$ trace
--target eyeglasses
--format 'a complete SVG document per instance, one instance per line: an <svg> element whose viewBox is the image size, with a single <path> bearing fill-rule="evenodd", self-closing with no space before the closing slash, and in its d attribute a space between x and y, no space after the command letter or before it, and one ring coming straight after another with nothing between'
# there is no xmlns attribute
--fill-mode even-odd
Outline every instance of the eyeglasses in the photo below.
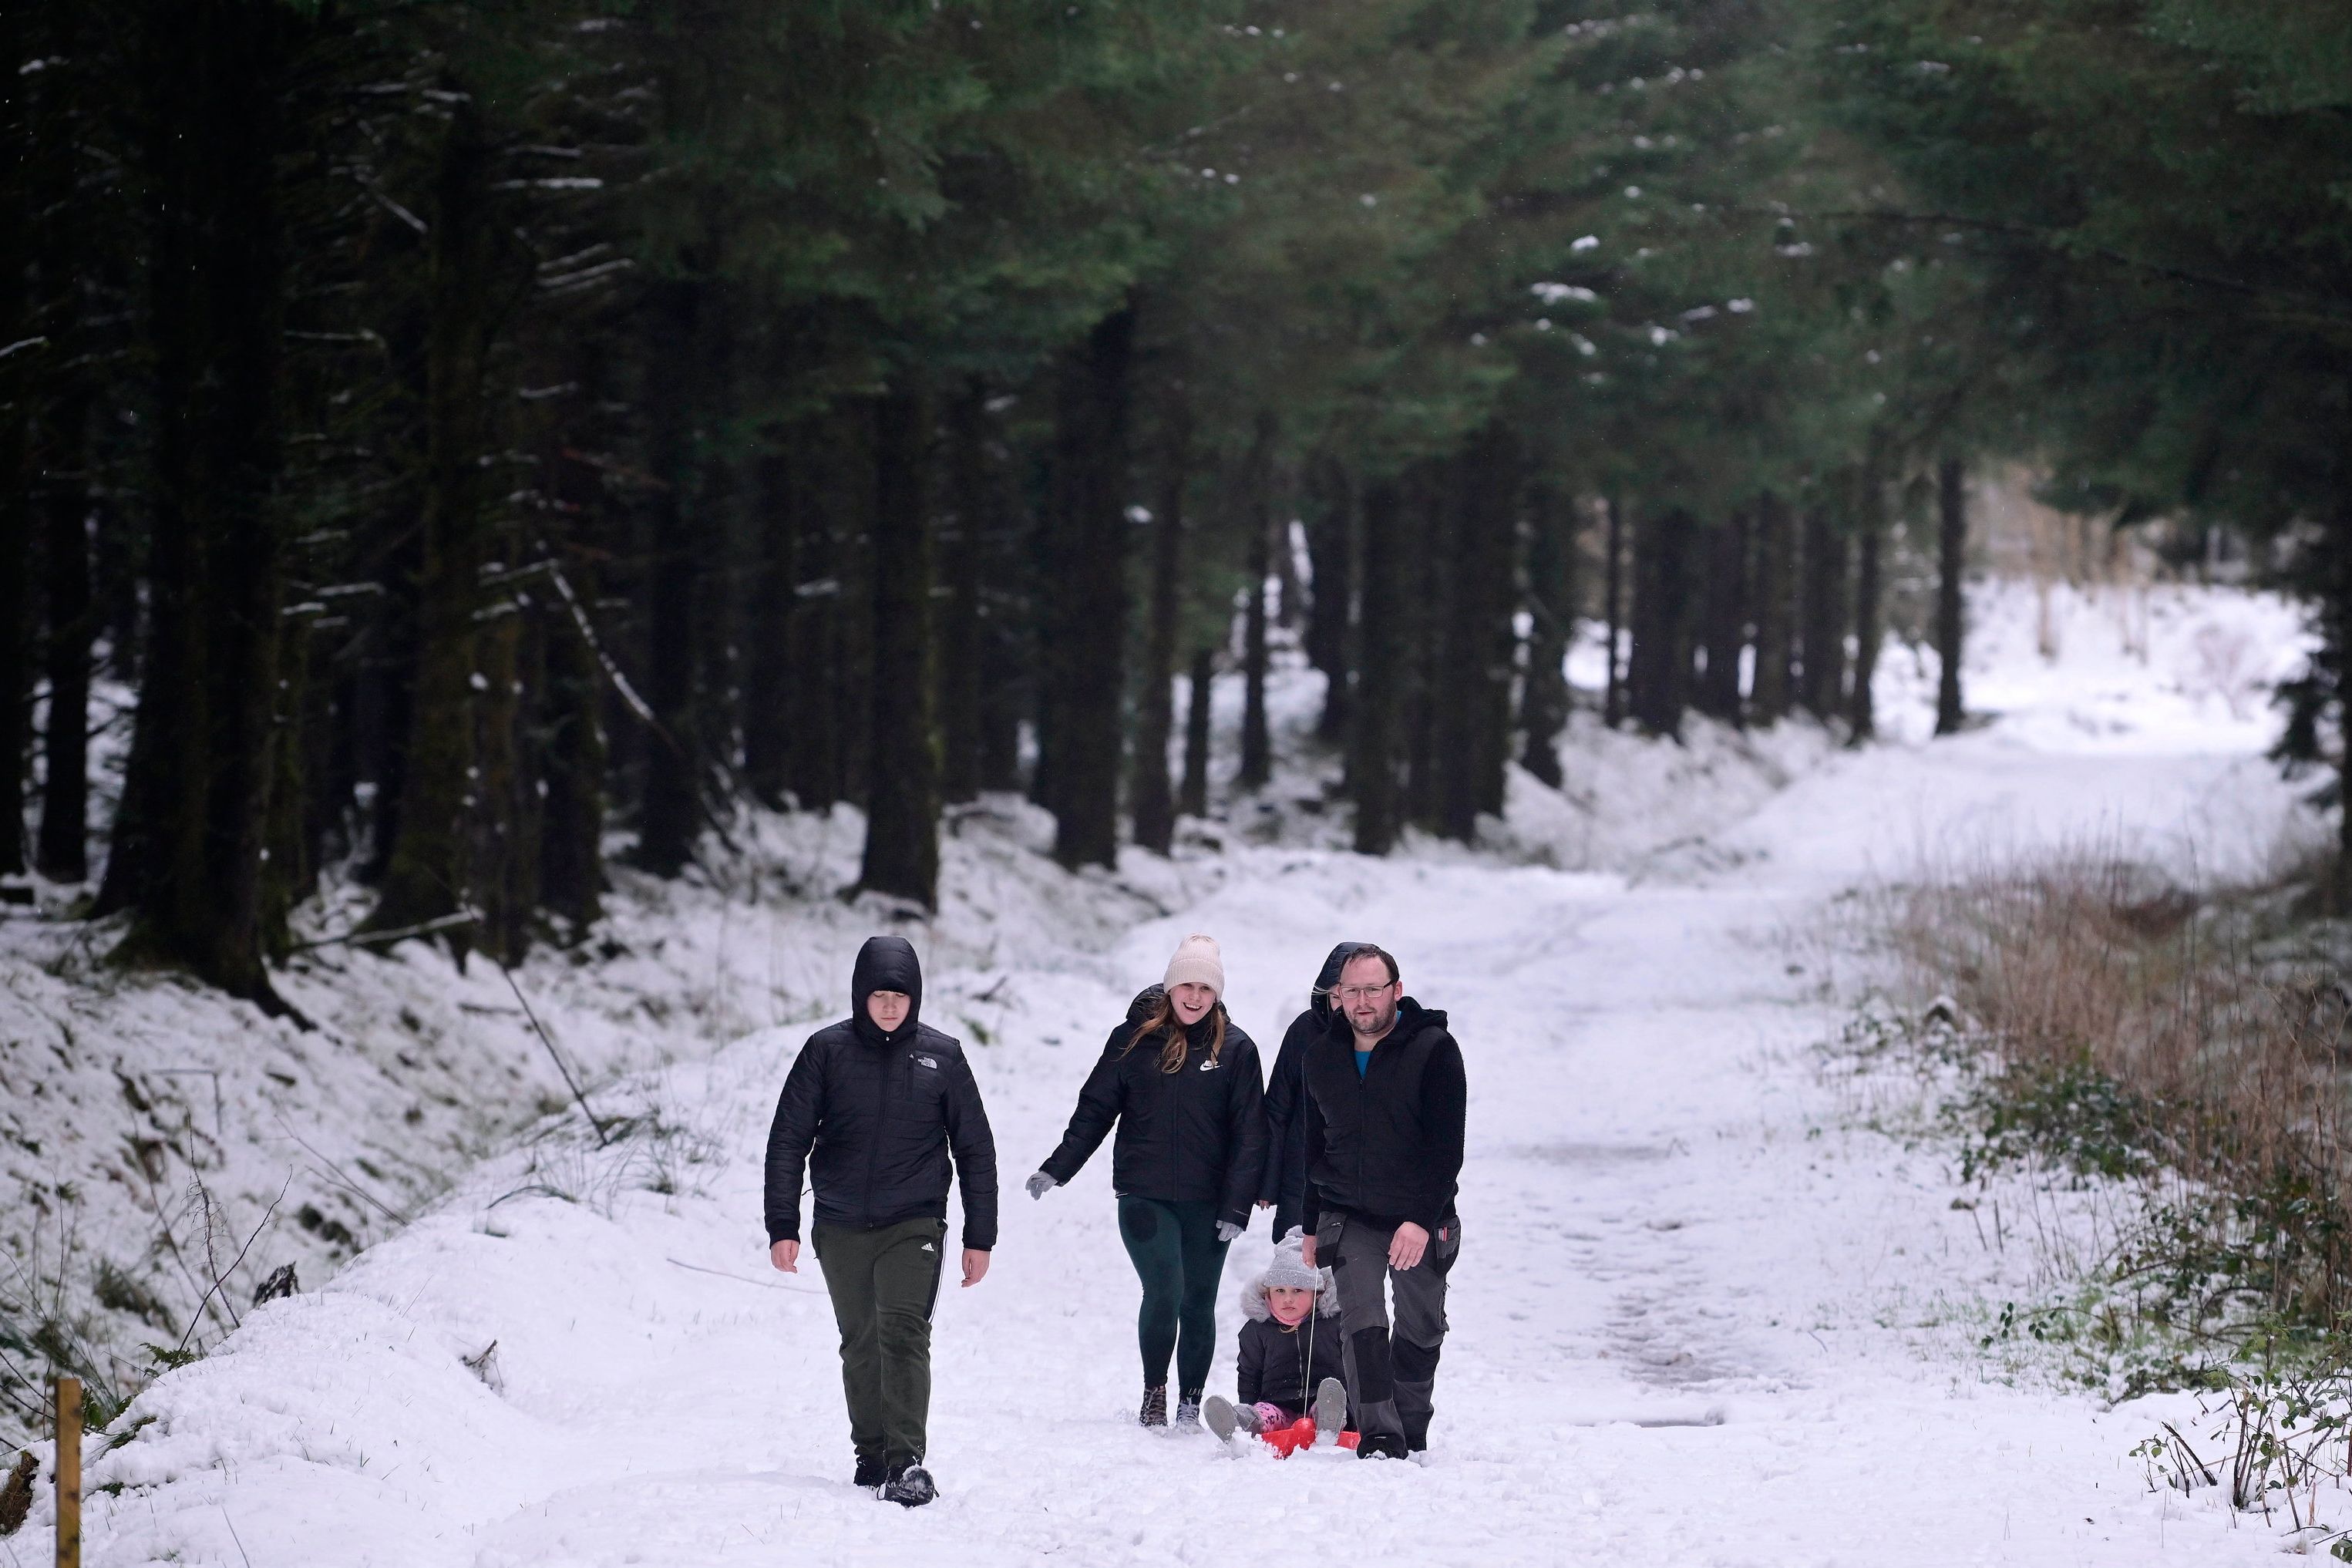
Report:
<svg viewBox="0 0 2352 1568"><path fill-rule="evenodd" d="M1396 983L1391 982L1373 985L1360 985L1339 987L1332 992L1333 996L1343 1004L1371 1000L1392 987Z"/></svg>

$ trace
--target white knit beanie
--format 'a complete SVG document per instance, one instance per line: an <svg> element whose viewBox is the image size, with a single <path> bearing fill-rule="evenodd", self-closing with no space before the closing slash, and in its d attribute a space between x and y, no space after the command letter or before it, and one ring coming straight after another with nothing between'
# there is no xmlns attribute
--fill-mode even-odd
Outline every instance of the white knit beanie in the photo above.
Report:
<svg viewBox="0 0 2352 1568"><path fill-rule="evenodd" d="M1288 1288L1320 1292L1328 1282L1326 1269L1306 1264L1303 1259L1303 1247L1297 1241L1286 1238L1276 1246L1271 1261L1261 1281L1263 1289Z"/></svg>
<svg viewBox="0 0 2352 1568"><path fill-rule="evenodd" d="M1225 977L1218 943L1208 935L1193 934L1184 938L1168 965L1162 984L1171 990L1178 984L1190 983L1207 985L1221 998L1225 987Z"/></svg>

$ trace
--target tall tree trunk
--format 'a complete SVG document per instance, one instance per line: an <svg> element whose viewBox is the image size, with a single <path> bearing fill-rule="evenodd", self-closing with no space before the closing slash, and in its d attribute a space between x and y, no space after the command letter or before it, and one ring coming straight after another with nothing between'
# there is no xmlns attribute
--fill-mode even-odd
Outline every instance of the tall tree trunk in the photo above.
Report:
<svg viewBox="0 0 2352 1568"><path fill-rule="evenodd" d="M1853 517L1859 538L1856 594L1854 605L1855 655L1849 704L1851 740L1856 745L1874 738L1874 679L1883 637L1883 542L1885 531L1885 482L1877 445L1874 439L1869 458L1857 475Z"/></svg>
<svg viewBox="0 0 2352 1568"><path fill-rule="evenodd" d="M1519 451L1507 428L1497 421L1479 431L1448 467L1458 507L1454 568L1445 609L1439 679L1433 694L1439 790L1437 822L1442 834L1463 843L1475 842L1478 816L1502 810L1508 752L1511 678L1514 660L1513 595L1522 469Z"/></svg>
<svg viewBox="0 0 2352 1568"><path fill-rule="evenodd" d="M1690 594L1696 527L1689 513L1677 506L1646 512L1634 531L1633 634L1627 681L1630 715L1646 734L1677 737L1688 697Z"/></svg>
<svg viewBox="0 0 2352 1568"><path fill-rule="evenodd" d="M1015 486L1010 444L999 434L991 438L977 571L981 590L981 702L979 718L980 780L982 790L1018 792L1023 786L1023 726L1036 710L1040 676L1034 602L1025 564L1028 545L1034 536L1026 499Z"/></svg>
<svg viewBox="0 0 2352 1568"><path fill-rule="evenodd" d="M478 673L476 628L486 542L484 454L488 436L484 382L489 335L488 309L496 232L488 207L488 153L471 107L459 107L446 128L436 174L428 278L426 453L419 616L420 647L406 744L398 834L371 924L394 931L458 913L467 907L472 885L470 819L479 802L475 682ZM458 928L445 938L460 954L478 934Z"/></svg>
<svg viewBox="0 0 2352 1568"><path fill-rule="evenodd" d="M1065 866L1115 865L1121 759L1127 608L1126 558L1129 412L1136 320L1132 307L1118 310L1093 328L1083 348L1066 358L1059 381L1055 437L1055 502L1065 551L1059 577L1044 584L1057 626L1055 648L1058 698L1053 731L1052 803L1058 822L1054 855Z"/></svg>
<svg viewBox="0 0 2352 1568"><path fill-rule="evenodd" d="M1963 721L1961 675L1964 631L1963 590L1968 531L1964 466L1958 458L1945 458L1938 466L1938 568L1936 623L1936 643L1940 663L1936 734L1957 733Z"/></svg>
<svg viewBox="0 0 2352 1568"><path fill-rule="evenodd" d="M1624 720L1624 691L1621 673L1621 651L1624 629L1623 560L1624 554L1622 506L1614 495L1604 497L1604 587L1605 647L1603 722L1614 730Z"/></svg>
<svg viewBox="0 0 2352 1568"><path fill-rule="evenodd" d="M1195 650L1189 677L1183 777L1178 802L1179 814L1200 817L1207 816L1213 690L1214 668L1213 651L1205 647Z"/></svg>
<svg viewBox="0 0 2352 1568"><path fill-rule="evenodd" d="M2339 916L2352 910L2352 680L2347 680L2347 670L2352 670L2352 426L2342 431L2336 455L2336 512L2322 539L2330 567L2320 619L2323 645L2314 661L2316 672L2332 673L2338 740L2338 821L2337 855L2328 887L2332 911ZM1959 510L1957 496L1961 482L1956 474L1945 482L1956 494L1952 510ZM1956 691L1950 706L1957 714L1959 706ZM1954 545L1948 552L1957 560L1962 550ZM1959 614L1955 606L1951 616L1957 625ZM2352 395L2352 381L2342 390ZM1957 652L1958 633L1952 638Z"/></svg>
<svg viewBox="0 0 2352 1568"><path fill-rule="evenodd" d="M992 485L993 525L982 556L983 583L980 749L981 788L1014 793L1022 788L1022 725L1024 715L1032 710L1037 682L1034 647L1026 616L1017 613L1018 551L1005 536L1020 527L1007 521L1002 479Z"/></svg>
<svg viewBox="0 0 2352 1568"><path fill-rule="evenodd" d="M1459 522L1448 465L1432 458L1417 464L1402 478L1404 541L1400 552L1420 569L1419 591L1402 595L1391 623L1405 654L1400 679L1402 775L1402 813L1403 821L1430 831L1442 831L1439 709L1444 698L1446 616L1463 565L1450 544Z"/></svg>
<svg viewBox="0 0 2352 1568"><path fill-rule="evenodd" d="M609 753L602 715L605 680L599 658L580 626L568 616L549 636L547 725L543 775L546 784L541 846L541 893L547 910L569 923L575 941L600 919L604 875L602 853L605 779ZM572 515L591 521L601 521L602 485L579 464L566 464L566 481L577 484L579 501ZM596 603L595 564L585 549L574 560L558 562L582 608ZM585 527L575 529L580 544L593 546L596 537Z"/></svg>
<svg viewBox="0 0 2352 1568"><path fill-rule="evenodd" d="M1401 826L1397 773L1403 647L1397 633L1404 606L1403 498L1400 482L1390 479L1368 485L1361 497L1361 626L1349 771L1356 809L1354 843L1358 853L1386 855L1395 845Z"/></svg>
<svg viewBox="0 0 2352 1568"><path fill-rule="evenodd" d="M1246 465L1244 511L1250 520L1249 542L1245 556L1247 582L1244 634L1244 700L1241 740L1240 787L1248 791L1265 786L1271 774L1271 747L1265 699L1268 669L1268 624L1267 583L1277 510L1273 503L1273 452L1276 426L1272 413L1261 411L1255 422L1254 442Z"/></svg>
<svg viewBox="0 0 2352 1568"><path fill-rule="evenodd" d="M314 889L316 863L307 828L312 773L309 754L320 717L318 689L322 684L315 668L320 658L315 615L289 616L280 634L276 700L266 760L269 782L265 833L267 870L262 881L261 922L265 952L273 959L283 959L290 942L289 922L292 907Z"/></svg>
<svg viewBox="0 0 2352 1568"><path fill-rule="evenodd" d="M866 829L861 887L936 908L940 858L938 740L934 726L930 629L931 532L928 476L932 435L926 398L902 387L875 404L875 475L870 760L866 773Z"/></svg>
<svg viewBox="0 0 2352 1568"><path fill-rule="evenodd" d="M843 445L851 460L836 468L842 483L832 507L839 526L836 542L838 597L833 644L836 682L835 721L842 799L865 807L873 750L871 690L874 621L870 611L873 574L881 567L875 555L874 421L866 402L851 403L848 437Z"/></svg>
<svg viewBox="0 0 2352 1568"><path fill-rule="evenodd" d="M845 504L843 474L856 469L864 442L851 439L840 416L830 416L805 430L795 452L803 460L796 498L795 581L778 589L790 605L789 681L786 700L791 793L800 810L828 810L845 794L839 694L847 687L842 635L845 535L854 512Z"/></svg>
<svg viewBox="0 0 2352 1568"><path fill-rule="evenodd" d="M247 0L184 0L145 9L142 101L152 134L142 153L152 201L148 267L155 362L151 649L100 910L133 913L124 956L182 964L230 993L282 1010L263 964L260 890L283 553L271 493L283 459L278 418L286 259L277 175L288 68L300 22L292 9Z"/></svg>
<svg viewBox="0 0 2352 1568"><path fill-rule="evenodd" d="M803 508L798 430L789 426L770 433L768 446L754 464L757 498L753 528L757 584L746 605L748 666L741 707L745 784L761 805L778 811L791 805L793 690L800 673L793 662L793 629L800 605L798 548Z"/></svg>
<svg viewBox="0 0 2352 1568"><path fill-rule="evenodd" d="M1741 662L1746 643L1748 518L1744 511L1735 510L1725 522L1706 531L1702 638L1706 668L1697 682L1696 705L1702 713L1736 726L1742 721Z"/></svg>
<svg viewBox="0 0 2352 1568"><path fill-rule="evenodd" d="M1133 839L1138 845L1166 856L1171 849L1175 806L1170 785L1168 754L1173 722L1173 678L1182 599L1184 504L1191 461L1189 399L1181 383L1168 389L1154 515L1150 606L1130 787Z"/></svg>
<svg viewBox="0 0 2352 1568"><path fill-rule="evenodd" d="M1802 660L1800 699L1805 710L1824 721L1842 716L1844 707L1847 540L1838 516L1837 492L1843 488L1843 476L1832 476L1823 495L1804 510Z"/></svg>
<svg viewBox="0 0 2352 1568"><path fill-rule="evenodd" d="M92 260L83 230L79 144L84 132L75 89L89 67L83 55L79 7L55 7L48 65L37 77L42 95L35 140L36 266L41 296L39 327L48 341L40 358L51 369L40 438L48 705L43 743L45 773L36 863L43 876L78 883L87 876L88 723L93 616L89 539L91 502L89 423L93 402L82 299Z"/></svg>
<svg viewBox="0 0 2352 1568"><path fill-rule="evenodd" d="M1754 510L1756 532L1755 661L1750 708L1756 722L1768 726L1786 717L1791 701L1790 669L1792 659L1791 611L1791 559L1794 546L1787 507L1778 495L1768 490L1758 495Z"/></svg>
<svg viewBox="0 0 2352 1568"><path fill-rule="evenodd" d="M368 813L369 852L357 878L363 885L381 886L399 839L400 809L405 795L406 749L414 726L416 669L422 656L420 594L425 576L423 528L400 528L376 566L384 592L371 608L373 657L363 669L365 721L360 738L360 775L374 784ZM416 390L420 399L427 402L420 377ZM421 363L425 356L420 346L414 359Z"/></svg>
<svg viewBox="0 0 2352 1568"><path fill-rule="evenodd" d="M1526 599L1531 626L1521 700L1522 765L1539 781L1557 790L1564 783L1558 745L1568 720L1571 695L1564 669L1576 626L1576 585L1577 510L1574 500L1548 479L1532 485L1528 496L1529 527Z"/></svg>
<svg viewBox="0 0 2352 1568"><path fill-rule="evenodd" d="M28 629L32 471L29 436L31 352L21 352L0 359L0 877L15 877L26 869L24 828L25 768L29 713L31 644ZM29 155L28 82L23 74L10 70L0 83L0 345L21 342L36 335L28 280L31 205L27 184L18 175ZM24 61L31 53L30 7L0 6L0 60Z"/></svg>
<svg viewBox="0 0 2352 1568"><path fill-rule="evenodd" d="M1319 739L1337 742L1347 734L1350 710L1350 660L1354 556L1352 489L1347 470L1336 457L1322 453L1308 465L1307 535L1311 577L1309 615L1304 640L1310 663L1327 678L1326 694L1316 731Z"/></svg>
<svg viewBox="0 0 2352 1568"><path fill-rule="evenodd" d="M991 519L986 382L974 375L967 379L949 410L950 524L940 540L947 595L938 659L938 711L941 740L941 795L946 803L960 804L974 800L983 785L984 617L985 555Z"/></svg>
<svg viewBox="0 0 2352 1568"><path fill-rule="evenodd" d="M541 775L527 731L525 694L542 684L530 616L511 588L503 585L486 607L475 640L481 680L474 706L477 769L467 857L473 901L483 918L477 931L483 949L506 964L520 963L527 951L540 899L541 802L534 786Z"/></svg>
<svg viewBox="0 0 2352 1568"><path fill-rule="evenodd" d="M698 352L709 285L679 278L655 285L649 303L647 387L649 459L657 486L651 497L646 698L659 728L646 750L635 863L660 877L675 877L692 860L702 819L703 759L698 719L698 567L704 541L696 483L700 415Z"/></svg>

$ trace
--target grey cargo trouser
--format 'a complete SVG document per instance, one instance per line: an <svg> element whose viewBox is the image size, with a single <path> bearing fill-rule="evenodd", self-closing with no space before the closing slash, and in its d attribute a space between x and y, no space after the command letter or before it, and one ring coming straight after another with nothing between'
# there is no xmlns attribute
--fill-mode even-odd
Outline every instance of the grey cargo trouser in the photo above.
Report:
<svg viewBox="0 0 2352 1568"><path fill-rule="evenodd" d="M1432 1234L1422 1261L1412 1269L1393 1269L1387 1258L1394 1229L1342 1211L1325 1211L1316 1235L1317 1262L1332 1267L1339 1300L1347 1384L1361 1433L1401 1438L1411 1452L1425 1449L1433 1406L1434 1375L1446 1327L1444 1306L1447 1276L1458 1254L1462 1237L1459 1218L1449 1215L1439 1234ZM1395 1324L1391 1332L1387 1295L1393 1287Z"/></svg>

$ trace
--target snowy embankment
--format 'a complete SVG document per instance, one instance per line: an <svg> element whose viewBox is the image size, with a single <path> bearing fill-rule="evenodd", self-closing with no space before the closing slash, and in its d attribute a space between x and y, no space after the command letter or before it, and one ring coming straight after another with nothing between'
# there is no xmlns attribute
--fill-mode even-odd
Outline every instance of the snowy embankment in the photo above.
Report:
<svg viewBox="0 0 2352 1568"><path fill-rule="evenodd" d="M1335 1540L1355 1560L1461 1563L2231 1563L2277 1549L2210 1504L2148 1495L2129 1450L2164 1402L2102 1412L2077 1395L1994 1382L1976 1346L1988 1310L2028 1284L2030 1249L1986 1244L1940 1156L1858 1131L1811 1050L1846 1016L1852 982L1820 928L1841 890L1916 862L2099 836L2206 869L2256 864L2295 816L2292 795L2259 756L2273 726L2210 680L2210 629L2245 630L2263 657L2291 658L2292 616L2250 597L2157 593L2141 639L2112 604L2064 606L2060 659L2042 664L2029 595L1979 600L1979 731L1929 746L1918 735L1928 671L1895 648L1882 674L1883 748L1839 753L1797 727L1756 742L1705 732L1683 752L1578 729L1564 744L1581 800L1516 780L1506 856L1424 847L1384 862L1337 853L1316 783L1293 774L1229 832L1205 827L1174 865L1131 855L1117 877L1062 878L1021 845L1039 825L1012 808L950 841L947 908L917 939L932 968L926 1016L971 1041L1013 1199L991 1278L941 1303L932 1442L941 1502L909 1515L851 1489L831 1318L818 1279L764 1268L758 1159L774 1089L810 1018L833 1010L849 945L882 914L824 901L634 888L615 930L632 955L568 972L551 955L521 977L560 1038L597 1063L731 1033L711 1054L602 1082L599 1110L632 1117L629 1135L602 1149L577 1116L552 1115L321 1289L256 1310L215 1353L155 1384L129 1413L138 1436L94 1462L90 1562L428 1565L813 1563L1220 1562ZM1013 1183L1051 1146L1102 1029L1192 929L1224 942L1234 1016L1269 1047L1331 939L1375 937L1400 952L1410 991L1453 1014L1472 1072L1465 1234L1428 1465L1242 1459L1132 1427L1134 1285L1113 1226L1106 1159L1036 1205ZM418 994L488 1006L430 959L348 956L305 1006L409 974ZM611 1011L633 987L647 998L709 997L691 1031ZM848 849L761 844L821 888ZM1264 1261L1262 1232L1235 1246L1229 1286Z"/></svg>

